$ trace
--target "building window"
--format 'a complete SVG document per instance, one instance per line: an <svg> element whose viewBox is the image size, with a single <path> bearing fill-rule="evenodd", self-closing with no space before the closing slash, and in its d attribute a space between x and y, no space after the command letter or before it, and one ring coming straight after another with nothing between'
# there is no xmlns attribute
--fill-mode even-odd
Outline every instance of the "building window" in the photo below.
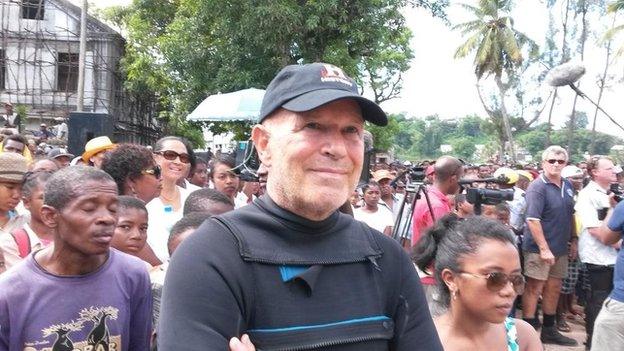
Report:
<svg viewBox="0 0 624 351"><path fill-rule="evenodd" d="M61 91L72 92L77 92L78 74L78 70L79 54L71 53L58 53L57 62L57 90Z"/></svg>
<svg viewBox="0 0 624 351"><path fill-rule="evenodd" d="M0 90L5 90L5 84L6 70L5 51L4 49L0 49Z"/></svg>
<svg viewBox="0 0 624 351"><path fill-rule="evenodd" d="M44 18L44 12L45 8L44 4L44 0L22 0L22 19L43 20Z"/></svg>

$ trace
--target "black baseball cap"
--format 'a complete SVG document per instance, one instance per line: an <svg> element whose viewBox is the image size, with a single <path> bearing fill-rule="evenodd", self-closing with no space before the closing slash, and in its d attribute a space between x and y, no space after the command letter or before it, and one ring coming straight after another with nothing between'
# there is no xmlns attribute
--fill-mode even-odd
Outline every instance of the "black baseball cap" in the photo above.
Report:
<svg viewBox="0 0 624 351"><path fill-rule="evenodd" d="M349 77L339 68L333 65L325 63L314 63L303 65L290 65L282 69L267 87L263 100L258 121L259 124L268 116L280 107L293 112L302 112L309 111L331 102L345 98L354 99L359 105L364 119L379 126L387 126L387 117L384 111L374 102L360 95L355 81Z"/></svg>
<svg viewBox="0 0 624 351"><path fill-rule="evenodd" d="M47 154L48 157L51 158L56 159L57 157L66 156L70 158L70 159L74 158L74 155L70 153L64 148L54 148L50 150L49 150Z"/></svg>

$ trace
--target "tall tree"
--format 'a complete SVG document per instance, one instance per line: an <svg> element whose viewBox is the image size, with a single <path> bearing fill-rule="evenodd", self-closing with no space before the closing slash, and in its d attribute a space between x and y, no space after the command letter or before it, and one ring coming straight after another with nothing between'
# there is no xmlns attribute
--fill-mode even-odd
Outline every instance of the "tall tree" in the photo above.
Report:
<svg viewBox="0 0 624 351"><path fill-rule="evenodd" d="M475 18L470 21L456 25L454 29L459 30L468 37L465 43L458 48L455 54L455 58L464 58L475 51L474 63L477 80L477 89L479 90L479 81L484 77L492 75L498 89L498 97L500 105L500 111L506 137L509 147L511 159L515 162L516 158L512 132L505 103L505 95L509 85L503 82L503 76L508 75L520 67L523 61L522 47L527 45L533 54L537 52L537 45L524 34L514 29L513 20L509 15L512 4L512 0L478 0L478 6L462 4L465 9L472 13ZM482 99L485 108L492 118L492 109L488 108Z"/></svg>
<svg viewBox="0 0 624 351"><path fill-rule="evenodd" d="M380 102L395 98L401 90L403 72L407 70L413 55L409 42L412 34L405 24L404 13L406 7L424 7L435 16L445 18L444 10L449 3L445 0L334 0L296 1L286 0L264 1L238 0L135 0L127 10L115 12L129 35L129 51L138 53L125 62L131 80L143 81L154 72L164 72L168 80L166 84L151 85L163 102L161 114L170 120L179 120L208 95L252 87L262 88L266 86L279 69L286 65L319 61L329 62L340 66L368 90L372 91L375 101ZM135 71L137 60L146 64L139 66L141 71Z"/></svg>

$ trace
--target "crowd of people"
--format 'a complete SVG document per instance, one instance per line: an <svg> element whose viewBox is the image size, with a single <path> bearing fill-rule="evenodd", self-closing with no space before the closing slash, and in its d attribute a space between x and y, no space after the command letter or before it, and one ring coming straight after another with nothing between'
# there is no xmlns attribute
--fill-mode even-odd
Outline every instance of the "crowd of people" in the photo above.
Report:
<svg viewBox="0 0 624 351"><path fill-rule="evenodd" d="M491 218L506 226L508 232L512 233L522 266L525 286L514 303L511 316L520 315L524 321L540 332L542 343L576 346L578 342L564 334L571 331L570 322L584 325L586 333L585 348L599 350L619 349L624 343L621 338L624 318L619 321L617 332L610 331L606 340L602 334L608 329L603 326L596 328L595 323L612 323L614 317L608 313L621 301L622 274L618 276L616 263L620 252L622 227L616 204L623 199L624 171L607 156L593 156L575 164L569 162L566 150L558 146L551 146L543 152L541 165L500 165L492 163L471 166L451 156L444 156L435 161L425 161L414 169L410 163L404 164L378 165L371 181L354 192L351 198L352 205L374 213L376 217L394 216L394 225L402 225L397 218L399 206L405 196L405 185L411 173L424 173L421 180L426 186L427 197L419 196L410 215L411 237L407 239L414 245L414 260L428 262L420 266L421 279L433 317L443 315L449 305L440 289L441 276L436 279L430 244L433 237L440 236L440 223L445 223L449 214L465 220L475 216L474 199L467 201L468 189L489 189L494 203L482 205L480 216ZM394 202L380 201L377 183L382 178L390 179L396 186L386 193ZM407 206L418 192L416 183L408 193ZM593 342L596 335L603 342ZM603 307L607 302L610 308ZM507 200L503 195L507 191Z"/></svg>
<svg viewBox="0 0 624 351"><path fill-rule="evenodd" d="M82 155L74 156L62 148L50 149L46 155L30 154L27 140L17 133L4 137L0 155L0 351L25 350L309 350L541 350L544 342L572 346L576 342L562 334L569 331L568 319L584 313L589 350L617 350L624 347L624 258L618 249L624 228L624 208L611 189L624 175L609 157L597 156L577 165L569 165L566 150L553 145L544 151L541 166L503 167L493 164L471 166L450 155L414 166L410 162L374 165L367 179L360 179L364 152L364 121L383 126L388 119L379 106L360 95L356 83L333 65L319 63L284 67L269 85L252 136L261 164L255 180L242 181L234 158L226 154L202 156L183 137L165 136L150 146L113 142L105 135L87 141ZM508 198L475 206L467 187L508 193Z"/></svg>

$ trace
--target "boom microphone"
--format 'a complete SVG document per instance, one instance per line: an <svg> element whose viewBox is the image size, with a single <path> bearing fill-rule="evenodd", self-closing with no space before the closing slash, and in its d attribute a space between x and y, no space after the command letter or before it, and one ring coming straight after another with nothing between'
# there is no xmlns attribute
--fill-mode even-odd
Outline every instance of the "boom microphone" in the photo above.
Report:
<svg viewBox="0 0 624 351"><path fill-rule="evenodd" d="M551 69L546 75L545 80L550 86L557 87L565 86L573 84L577 81L585 74L586 70L582 64L573 62L570 62L557 66Z"/></svg>
<svg viewBox="0 0 624 351"><path fill-rule="evenodd" d="M624 126L620 124L600 106L590 98L574 84L577 81L582 77L585 72L585 68L582 64L570 62L552 68L547 74L545 80L551 86L557 88L557 87L568 86L579 96L587 100L595 106L599 110L605 114L609 120L621 129L624 130Z"/></svg>

